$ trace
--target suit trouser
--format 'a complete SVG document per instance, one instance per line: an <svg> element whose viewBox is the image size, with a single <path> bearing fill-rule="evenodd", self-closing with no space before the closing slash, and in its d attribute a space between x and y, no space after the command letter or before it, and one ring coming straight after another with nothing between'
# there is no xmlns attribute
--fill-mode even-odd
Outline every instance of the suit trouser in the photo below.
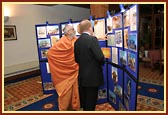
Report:
<svg viewBox="0 0 168 115"><path fill-rule="evenodd" d="M98 87L84 87L80 86L79 89L79 93L80 97L81 109L82 107L84 111L94 111L96 106L98 93Z"/></svg>

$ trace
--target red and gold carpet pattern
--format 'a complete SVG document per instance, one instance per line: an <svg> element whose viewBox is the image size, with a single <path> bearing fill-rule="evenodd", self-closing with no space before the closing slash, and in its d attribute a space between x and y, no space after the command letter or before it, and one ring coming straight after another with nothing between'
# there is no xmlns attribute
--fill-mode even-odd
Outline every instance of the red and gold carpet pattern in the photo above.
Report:
<svg viewBox="0 0 168 115"><path fill-rule="evenodd" d="M42 89L41 78L42 77L39 76L35 77L24 80L14 83L9 84L4 86L4 111L15 111L27 106L31 104L39 101L48 97L52 95L53 94L44 95ZM164 100L161 100L145 96L141 95L138 94L137 99L137 111L163 111L164 107ZM143 68L142 64L141 66L140 64L139 77L139 82L142 82L151 84L155 84L163 86L164 84L164 76L162 73L161 76L159 70L152 71L152 69L150 68ZM107 103L103 103L105 104L100 104L96 106L96 111L115 111L111 105ZM45 109L47 107L48 109L49 105L44 105Z"/></svg>
<svg viewBox="0 0 168 115"><path fill-rule="evenodd" d="M142 82L151 84L162 85L163 87L164 83L164 74L160 72L160 70L159 69L155 69L153 70L149 67L144 67L144 65L143 64L139 64L139 82Z"/></svg>
<svg viewBox="0 0 168 115"><path fill-rule="evenodd" d="M41 78L42 77L39 76L35 77L21 81L7 85L4 88L4 111L14 111L26 106L43 99L48 97L52 94L47 95L43 95L41 80Z"/></svg>
<svg viewBox="0 0 168 115"><path fill-rule="evenodd" d="M95 111L115 111L115 110L109 103L106 103L102 104L96 105L96 107Z"/></svg>
<svg viewBox="0 0 168 115"><path fill-rule="evenodd" d="M141 95L137 95L137 109L136 107L137 111L163 111L164 109L164 101L162 100L157 99L145 96Z"/></svg>

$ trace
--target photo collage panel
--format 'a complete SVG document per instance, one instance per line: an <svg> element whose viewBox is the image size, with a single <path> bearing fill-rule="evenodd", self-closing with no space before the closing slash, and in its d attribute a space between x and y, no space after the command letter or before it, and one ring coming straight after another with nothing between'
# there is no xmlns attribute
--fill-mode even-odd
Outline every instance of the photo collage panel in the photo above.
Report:
<svg viewBox="0 0 168 115"><path fill-rule="evenodd" d="M47 25L48 24L44 25L36 25L37 40L38 44L39 54L40 60L46 60L47 58L47 54L49 49L58 41L59 41L60 37L59 30L59 25L57 24L51 25Z"/></svg>

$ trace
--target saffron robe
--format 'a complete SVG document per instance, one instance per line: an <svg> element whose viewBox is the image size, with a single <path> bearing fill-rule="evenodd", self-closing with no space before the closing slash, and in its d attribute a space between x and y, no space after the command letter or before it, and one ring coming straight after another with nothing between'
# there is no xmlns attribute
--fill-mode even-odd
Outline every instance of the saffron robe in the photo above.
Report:
<svg viewBox="0 0 168 115"><path fill-rule="evenodd" d="M74 56L74 42L75 42L77 38L70 39L65 36L64 36L50 48L48 52L48 61L52 78L52 80L58 95L59 109L62 110L66 110L68 105L66 104L70 104L72 108L72 109L76 110L80 109L80 105L78 89L78 65L75 61ZM65 102L66 98L72 102ZM68 92L71 91L73 92Z"/></svg>

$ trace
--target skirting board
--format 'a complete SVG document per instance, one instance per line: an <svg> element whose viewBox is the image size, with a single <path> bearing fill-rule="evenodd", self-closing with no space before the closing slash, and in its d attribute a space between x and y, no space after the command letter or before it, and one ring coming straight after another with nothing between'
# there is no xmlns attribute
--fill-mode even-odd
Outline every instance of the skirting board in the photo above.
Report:
<svg viewBox="0 0 168 115"><path fill-rule="evenodd" d="M32 62L28 62L20 64L9 66L5 67L4 70L4 77L9 77L13 75L19 74L25 72L31 71L34 70L39 69L39 61L30 61Z"/></svg>

